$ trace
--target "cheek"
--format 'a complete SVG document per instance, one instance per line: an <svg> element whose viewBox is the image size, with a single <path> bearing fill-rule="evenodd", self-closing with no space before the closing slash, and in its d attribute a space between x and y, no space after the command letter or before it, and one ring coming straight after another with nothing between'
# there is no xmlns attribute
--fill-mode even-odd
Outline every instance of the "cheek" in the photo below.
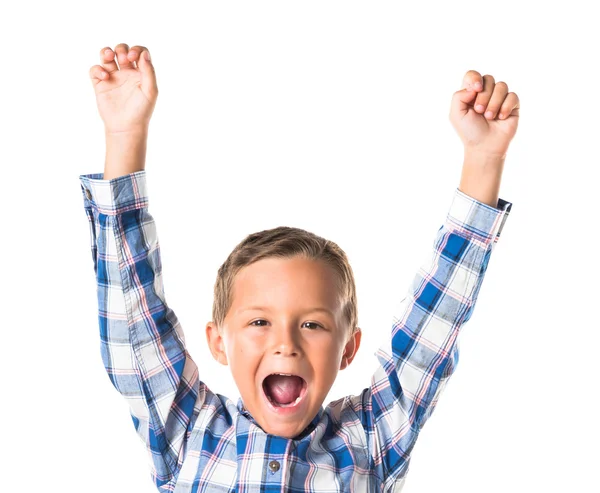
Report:
<svg viewBox="0 0 600 493"><path fill-rule="evenodd" d="M225 350L232 370L235 368L246 368L252 365L255 361L261 357L263 345L259 339L249 331L241 331L234 334L229 334L225 340Z"/></svg>
<svg viewBox="0 0 600 493"><path fill-rule="evenodd" d="M326 370L323 374L331 375L333 371L339 368L343 351L343 344L335 338L330 336L328 337L317 337L313 339L307 352L312 360L314 366ZM333 374L331 378L335 379L335 374Z"/></svg>

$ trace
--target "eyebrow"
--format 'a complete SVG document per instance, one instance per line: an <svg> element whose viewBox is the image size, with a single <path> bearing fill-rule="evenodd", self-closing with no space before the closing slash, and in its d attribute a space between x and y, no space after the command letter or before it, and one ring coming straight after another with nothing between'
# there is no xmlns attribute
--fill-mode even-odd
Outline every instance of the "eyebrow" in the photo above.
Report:
<svg viewBox="0 0 600 493"><path fill-rule="evenodd" d="M268 312L272 311L267 307L257 306L252 306L250 307L242 308L237 310L236 313L239 314L248 311L264 311ZM334 313L330 310L326 308L322 307L311 308L305 311L308 313L317 312L322 312L334 317Z"/></svg>

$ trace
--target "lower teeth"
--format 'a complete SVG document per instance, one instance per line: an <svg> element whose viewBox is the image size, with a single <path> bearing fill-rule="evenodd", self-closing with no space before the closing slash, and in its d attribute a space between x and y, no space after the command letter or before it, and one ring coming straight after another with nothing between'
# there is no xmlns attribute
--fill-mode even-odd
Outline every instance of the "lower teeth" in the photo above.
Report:
<svg viewBox="0 0 600 493"><path fill-rule="evenodd" d="M301 396L297 397L295 401L289 403L283 404L278 403L274 401L269 396L269 401L275 406L279 407L283 407L285 408L294 406L300 401L300 397Z"/></svg>

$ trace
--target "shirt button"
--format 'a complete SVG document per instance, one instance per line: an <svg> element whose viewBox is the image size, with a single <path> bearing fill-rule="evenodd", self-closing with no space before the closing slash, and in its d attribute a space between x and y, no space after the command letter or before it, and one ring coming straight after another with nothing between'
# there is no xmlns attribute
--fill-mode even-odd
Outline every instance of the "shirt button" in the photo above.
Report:
<svg viewBox="0 0 600 493"><path fill-rule="evenodd" d="M272 460L269 464L269 468L273 473L277 472L280 468L280 464L278 461L274 460Z"/></svg>
<svg viewBox="0 0 600 493"><path fill-rule="evenodd" d="M90 189L85 189L85 193L88 200L92 200L92 196L90 191L88 190Z"/></svg>

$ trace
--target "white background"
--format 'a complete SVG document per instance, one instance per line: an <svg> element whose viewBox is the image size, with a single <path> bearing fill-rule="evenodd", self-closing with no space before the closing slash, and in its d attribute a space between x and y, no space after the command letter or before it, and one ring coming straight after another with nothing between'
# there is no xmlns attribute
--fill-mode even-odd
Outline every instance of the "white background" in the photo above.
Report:
<svg viewBox="0 0 600 493"><path fill-rule="evenodd" d="M445 216L460 175L463 148L448 119L450 100L469 68L502 80L521 97L521 122L507 158L501 196L515 205L492 258L476 309L461 338L461 361L435 412L417 441L405 492L598 492L598 422L598 245L599 37L591 2L211 2L55 2L4 3L0 11L0 166L2 329L1 356L2 491L153 492L144 448L135 434L126 406L107 378L100 358L93 266L78 174L103 171L104 133L87 70L99 61L99 49L123 42L150 47L160 92L150 130L147 164L150 210L157 222L161 244L166 296L184 326L190 351L212 390L238 398L228 370L213 361L205 345L204 326L209 321L215 272L233 247L248 233L282 224L303 227L339 243L349 256L356 275L363 344L354 364L340 374L330 398L361 391L377 364L373 352L390 331L393 305L403 296Z"/></svg>

